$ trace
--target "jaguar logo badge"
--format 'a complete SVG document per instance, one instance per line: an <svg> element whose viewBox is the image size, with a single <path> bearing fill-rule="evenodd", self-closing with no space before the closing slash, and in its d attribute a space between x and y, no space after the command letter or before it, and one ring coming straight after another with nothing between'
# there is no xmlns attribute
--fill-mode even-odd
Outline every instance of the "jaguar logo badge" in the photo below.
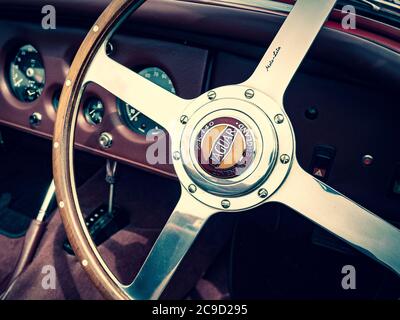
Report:
<svg viewBox="0 0 400 320"><path fill-rule="evenodd" d="M234 118L226 117L214 119L204 126L201 130L197 137L196 148L197 159L202 169L212 176L225 179L233 178L240 175L250 166L254 159L255 149L254 137L250 129L243 123Z"/></svg>

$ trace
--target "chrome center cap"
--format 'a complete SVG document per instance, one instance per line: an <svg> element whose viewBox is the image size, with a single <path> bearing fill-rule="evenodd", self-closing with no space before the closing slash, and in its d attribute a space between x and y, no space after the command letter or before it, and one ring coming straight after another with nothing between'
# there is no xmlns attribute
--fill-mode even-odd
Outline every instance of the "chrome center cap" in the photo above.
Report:
<svg viewBox="0 0 400 320"><path fill-rule="evenodd" d="M185 110L181 119L186 119L176 126L177 133L171 135L178 138L172 140L174 167L182 186L198 200L212 207L232 211L239 211L255 206L264 201L277 190L289 172L294 151L294 135L289 121L281 106L261 92L254 90L254 96L249 97L244 94L249 87L238 85L216 88L213 95L205 94L192 101ZM282 155L289 157L289 161L279 161ZM229 209L225 207L228 200L230 204Z"/></svg>
<svg viewBox="0 0 400 320"><path fill-rule="evenodd" d="M202 169L210 175L217 178L224 179L228 179L238 177L250 167L254 160L256 151L255 144L255 139L252 130L248 128L246 124L239 120L231 117L220 117L212 120L202 127L197 136L195 147L195 152L197 155L197 161Z"/></svg>
<svg viewBox="0 0 400 320"><path fill-rule="evenodd" d="M277 137L273 126L267 115L256 106L248 102L235 99L228 98L211 102L203 106L191 117L182 140L181 150L185 171L195 183L209 193L221 196L238 196L248 193L266 179L273 168L277 157Z"/></svg>

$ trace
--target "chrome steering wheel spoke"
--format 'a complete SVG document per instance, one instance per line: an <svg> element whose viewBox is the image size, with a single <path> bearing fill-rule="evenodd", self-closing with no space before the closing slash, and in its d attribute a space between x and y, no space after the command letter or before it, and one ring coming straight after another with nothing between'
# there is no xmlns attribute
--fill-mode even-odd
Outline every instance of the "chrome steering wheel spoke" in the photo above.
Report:
<svg viewBox="0 0 400 320"><path fill-rule="evenodd" d="M286 205L340 238L348 243L358 250L381 263L400 275L400 230L322 182L318 180L303 170L295 160L290 172L285 182L279 190L268 200L271 202L278 202Z"/></svg>
<svg viewBox="0 0 400 320"><path fill-rule="evenodd" d="M135 300L158 299L168 284L182 260L186 254L209 217L216 213L217 211L206 206L196 200L182 187L182 193L180 199L173 212L155 243L139 272L132 283L127 286L121 286L130 297Z"/></svg>
<svg viewBox="0 0 400 320"><path fill-rule="evenodd" d="M283 96L290 82L324 23L335 4L337 0L298 0L275 37L252 76L243 84L262 91L273 99L277 103L283 106Z"/></svg>
<svg viewBox="0 0 400 320"><path fill-rule="evenodd" d="M131 105L136 107L139 111L159 124L172 135L177 122L180 118L184 109L190 101L181 98L171 93L148 80L121 64L107 56L104 44L97 53L88 69L85 79L85 84L92 82L97 84L107 90L120 99Z"/></svg>

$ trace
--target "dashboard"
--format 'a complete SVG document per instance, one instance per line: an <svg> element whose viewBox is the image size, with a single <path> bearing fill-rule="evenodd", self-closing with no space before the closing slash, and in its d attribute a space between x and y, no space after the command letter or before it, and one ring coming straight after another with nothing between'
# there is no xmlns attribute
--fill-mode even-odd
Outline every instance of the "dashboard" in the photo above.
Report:
<svg viewBox="0 0 400 320"><path fill-rule="evenodd" d="M42 58L38 50L32 44L26 44L18 49L9 66L9 82L10 88L15 98L22 102L30 103L41 97L45 83L45 70ZM159 125L141 113L137 108L126 103L118 98L116 98L116 104L121 120L134 132L140 135L155 134L164 128ZM94 96L86 99L83 105L83 114L88 124L94 126L100 125L102 123L105 111L104 104L100 98ZM157 67L148 67L137 72L142 76L170 92L176 94L176 90L172 81L166 72ZM61 89L57 89L53 95L52 102L55 112L57 111L61 93ZM30 117L30 124L33 126L39 126L39 119L41 116L36 115L39 118ZM108 46L108 55L112 55L114 51L113 45L109 41Z"/></svg>
<svg viewBox="0 0 400 320"><path fill-rule="evenodd" d="M398 144L399 130L393 119L399 119L398 103L395 97L400 81L400 74L393 71L400 68L400 33L398 29L360 18L360 27L354 31L344 31L335 17L336 11L327 23L290 86L285 98L285 105L294 125L298 146L298 158L304 168L310 167L316 146L323 145L333 146L336 154L329 183L372 210L380 212L383 199L388 212L394 216L398 206L398 198L386 196L400 157L398 147L390 155L386 152L390 146ZM284 18L281 14L203 3L153 0L144 4L107 46L110 57L171 92L187 99L193 98L214 87L242 82L251 74L265 50L268 42L272 40ZM51 140L61 90L73 58L89 27L72 26L67 23L50 31L43 30L38 23L25 19L8 21L2 18L0 24L0 123ZM148 135L163 129L140 112L140 106L131 106L95 84L89 84L82 98L76 131L76 147L94 154L103 156L174 178L174 170L170 161L149 166L145 158L149 144ZM82 6L85 17L97 18L107 1L99 1L91 6ZM359 159L368 154L374 155L374 165L367 169ZM59 2L66 7L63 11L79 15L67 2ZM101 143L110 138L113 142L105 148ZM375 199L363 196L365 194L378 195ZM349 186L347 181L353 181L357 186ZM351 135L353 139L342 139Z"/></svg>
<svg viewBox="0 0 400 320"><path fill-rule="evenodd" d="M38 26L29 23L23 24L8 22L0 22L0 29L9 31L0 35L2 47L8 50L1 52L0 99L0 122L46 138L51 138L62 86L75 53L86 32L62 27L43 39L41 35L44 31ZM78 119L76 147L98 154L113 154L118 160L132 164L145 164L145 151L149 143L149 135L155 135L163 128L141 113L137 106L131 106L95 84L89 84L81 100L81 111ZM109 52L110 56L167 90L186 98L193 98L201 94L206 71L208 52L203 49L166 41L133 36L118 35L110 41ZM112 138L112 147L106 150L99 144L102 134L109 134ZM159 164L155 170L172 177L173 171L171 166L166 164Z"/></svg>

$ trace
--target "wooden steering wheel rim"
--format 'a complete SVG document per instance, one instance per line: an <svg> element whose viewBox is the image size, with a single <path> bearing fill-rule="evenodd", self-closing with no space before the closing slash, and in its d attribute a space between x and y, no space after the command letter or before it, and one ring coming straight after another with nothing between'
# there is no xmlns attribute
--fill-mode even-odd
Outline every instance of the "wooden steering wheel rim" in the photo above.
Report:
<svg viewBox="0 0 400 320"><path fill-rule="evenodd" d="M73 151L75 130L82 87L85 75L94 57L101 46L120 23L141 5L146 0L113 0L97 20L83 41L74 59L63 87L58 110L53 139L53 173L56 189L58 205L67 236L75 253L84 269L104 297L108 299L130 299L126 292L117 284L117 280L108 268L98 252L87 230L79 204L76 191L73 164Z"/></svg>

